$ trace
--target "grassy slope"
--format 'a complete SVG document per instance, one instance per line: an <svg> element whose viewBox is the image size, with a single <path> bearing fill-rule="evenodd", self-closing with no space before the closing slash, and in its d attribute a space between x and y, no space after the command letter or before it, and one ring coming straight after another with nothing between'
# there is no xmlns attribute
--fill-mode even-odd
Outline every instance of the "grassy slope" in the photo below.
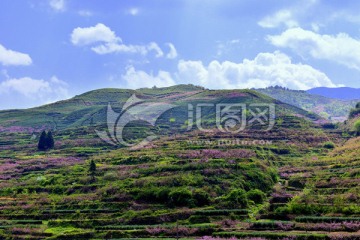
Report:
<svg viewBox="0 0 360 240"><path fill-rule="evenodd" d="M320 228L314 229L311 224L302 223L294 217L306 214L313 217L319 214L325 215L348 214L346 206L356 210L357 197L346 205L336 200L336 207L326 207L319 213L320 206L329 206L330 193L334 192L342 199L350 194L358 195L357 172L346 173L349 166L357 170L358 140L351 140L343 147L333 150L324 148L324 144L330 140L340 147L344 141L339 130L324 130L310 121L292 115L308 113L250 90L211 91L191 88L190 93L185 85L184 90L176 93L171 89L145 89L139 90L144 98L168 100L181 105L179 110L168 113L175 119L176 126L183 125L185 109L180 109L188 104L206 101L215 103L244 102L251 103L260 101L277 104L277 119L275 129L266 132L256 127L236 134L221 133L215 130L206 133L197 131L185 132L173 131L141 149L117 149L104 144L95 134L96 126L84 126L55 131L56 149L46 153L36 152L36 139L31 139L32 131L3 131L0 136L0 235L20 239L65 238L78 239L163 236L174 237L178 234L182 237L211 235L232 236L258 236L270 238L289 236L324 236L329 234ZM91 107L100 106L120 95L125 100L132 92L112 89L106 89L75 97L73 105L63 102L59 102L59 110L72 112L72 107L78 107L76 100L81 99L92 103ZM331 176L342 184L331 187L324 198L324 193L318 194ZM97 164L97 171L94 182L88 172L89 162L92 158ZM55 110L51 105L36 110L46 112ZM108 97L104 103L99 103L97 99L106 93ZM172 125L166 120L163 124ZM284 218L291 222L283 222ZM354 212L354 218L359 214Z"/></svg>
<svg viewBox="0 0 360 240"><path fill-rule="evenodd" d="M300 215L312 215L334 217L344 216L360 218L360 212L359 203L360 199L359 188L360 160L359 156L360 150L360 138L352 138L343 145L336 148L325 156L317 156L302 158L287 165L279 169L282 177L286 191L292 195L297 196L285 207L278 208L278 213L283 217L285 213Z"/></svg>
<svg viewBox="0 0 360 240"><path fill-rule="evenodd" d="M251 189L258 189L269 197L278 177L276 169L279 159L283 160L313 153L326 152L322 147L329 137L320 129L313 128L310 122L294 117L287 117L271 131L251 130L232 135L215 131L207 133L194 131L183 135L175 135L157 140L147 148L136 150L123 149L111 150L93 140L89 129L66 132L56 135L57 148L45 154L37 152L29 139L30 133L16 134L12 133L2 134L0 138L19 143L3 146L1 162L0 199L1 208L0 212L4 235L11 235L19 237L31 236L35 238L69 236L80 238L104 237L149 236L160 234L171 236L176 236L176 221L180 224L183 236L190 235L205 235L228 230L226 223L220 223L227 219L241 225L239 221L246 219L253 219L261 211L266 211L267 201L253 199L248 195ZM87 170L90 159L94 159L97 164L96 180L92 182ZM241 139L237 144L219 146L216 141L220 139L225 140ZM252 140L273 141L266 145L259 144L251 145ZM163 227L159 234L153 230L159 223ZM214 142L204 144L203 139ZM241 190L245 191L243 196Z"/></svg>
<svg viewBox="0 0 360 240"><path fill-rule="evenodd" d="M180 125L184 123L184 114L187 110L187 104L190 103L204 102L209 103L231 102L250 103L273 103L274 100L250 90L208 90L190 85L180 85L168 88L148 89L131 90L121 89L104 89L92 91L75 97L71 99L35 108L24 110L18 110L0 111L0 126L6 127L14 126L40 127L44 126L55 129L65 129L82 126L97 125L106 123L106 111L109 102L116 111L120 111L122 106L129 97L134 94L139 98L154 102L165 102L177 105L179 107L173 113L175 118L178 118L177 124ZM308 113L301 109L285 104L279 104L279 112L286 112L294 114L307 115Z"/></svg>

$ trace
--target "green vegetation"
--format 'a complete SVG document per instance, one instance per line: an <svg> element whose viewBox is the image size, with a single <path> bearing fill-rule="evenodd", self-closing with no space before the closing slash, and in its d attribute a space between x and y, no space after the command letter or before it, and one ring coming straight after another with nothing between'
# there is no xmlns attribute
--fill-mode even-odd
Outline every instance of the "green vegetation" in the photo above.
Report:
<svg viewBox="0 0 360 240"><path fill-rule="evenodd" d="M71 99L35 109L0 113L0 209L0 239L145 239L158 238L171 239L178 238L195 239L207 236L207 240L224 237L275 239L359 239L360 221L359 193L360 161L360 138L334 125L318 125L318 116L298 108L282 103L251 90L230 90L222 91L208 90L189 85L183 85L178 88L168 88L140 89L135 92L152 101L166 100L179 106L167 112L150 129L160 137L143 147L112 146L100 140L95 131L107 129L102 115L109 99L120 113L122 105L135 91L129 90L108 89L93 91ZM210 110L206 113L204 125L212 131L186 130L187 104L206 101L213 103L275 103L277 108L275 127L268 131L256 123L237 133L223 132L217 129ZM41 127L26 125L36 120L24 117L24 111L32 116L41 115L51 116L50 123L58 127L53 131L57 146L43 151L35 151L38 142L34 135L46 139ZM126 138L130 143L145 135L149 127L140 123L128 125ZM18 122L8 122L12 118Z"/></svg>
<svg viewBox="0 0 360 240"><path fill-rule="evenodd" d="M358 116L359 114L360 116L360 102L356 104L355 108L351 109L349 116L349 118L354 118Z"/></svg>
<svg viewBox="0 0 360 240"><path fill-rule="evenodd" d="M346 100L334 99L308 93L306 91L296 90L292 90L278 86L255 90L272 97L281 101L288 104L293 105L306 110L317 114L326 119L331 120L335 122L341 122L347 119L349 112L356 104L359 100ZM352 110L352 114L351 112L350 115L354 115L356 111Z"/></svg>
<svg viewBox="0 0 360 240"><path fill-rule="evenodd" d="M358 120L354 123L355 132L356 130L358 136L359 134L360 136L360 119Z"/></svg>
<svg viewBox="0 0 360 240"><path fill-rule="evenodd" d="M89 173L91 177L92 181L95 181L96 169L96 165L93 159L92 161L91 159L89 169Z"/></svg>
<svg viewBox="0 0 360 240"><path fill-rule="evenodd" d="M335 144L333 142L329 141L324 143L324 148L331 149L335 148Z"/></svg>

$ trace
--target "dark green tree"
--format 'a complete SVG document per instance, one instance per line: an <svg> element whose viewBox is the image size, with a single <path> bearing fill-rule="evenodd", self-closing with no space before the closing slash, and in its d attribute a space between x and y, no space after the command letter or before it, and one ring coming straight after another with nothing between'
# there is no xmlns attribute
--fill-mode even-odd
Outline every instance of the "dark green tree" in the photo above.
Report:
<svg viewBox="0 0 360 240"><path fill-rule="evenodd" d="M49 149L53 149L55 144L53 136L51 131L50 130L47 134L46 131L43 131L40 136L40 138L38 144L38 150L43 151L45 151Z"/></svg>
<svg viewBox="0 0 360 240"><path fill-rule="evenodd" d="M89 169L89 173L92 179L93 182L95 179L96 169L96 165L94 161L92 160L91 159Z"/></svg>
<svg viewBox="0 0 360 240"><path fill-rule="evenodd" d="M46 142L47 144L48 149L52 149L54 148L54 144L55 144L53 136L51 131L50 130L47 134Z"/></svg>
<svg viewBox="0 0 360 240"><path fill-rule="evenodd" d="M40 136L40 138L38 144L38 150L43 151L45 151L47 148L47 135L45 131L43 131Z"/></svg>

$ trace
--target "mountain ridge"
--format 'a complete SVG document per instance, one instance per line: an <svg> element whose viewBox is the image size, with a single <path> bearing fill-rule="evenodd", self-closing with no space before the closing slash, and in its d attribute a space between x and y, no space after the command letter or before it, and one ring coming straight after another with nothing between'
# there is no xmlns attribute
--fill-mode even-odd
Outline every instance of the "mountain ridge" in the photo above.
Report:
<svg viewBox="0 0 360 240"><path fill-rule="evenodd" d="M334 122L341 122L345 121L348 117L350 111L360 100L352 99L354 100L345 100L326 97L320 95L312 94L307 91L299 90L293 90L277 86L260 89L254 89L257 91L272 97L281 101L301 108L315 113Z"/></svg>
<svg viewBox="0 0 360 240"><path fill-rule="evenodd" d="M345 100L352 100L356 99L359 100L360 98L360 88L342 87L335 88L323 87L316 87L318 88L313 88L306 91L309 93L314 94L330 98L333 98Z"/></svg>
<svg viewBox="0 0 360 240"><path fill-rule="evenodd" d="M75 96L73 98L29 109L0 111L0 126L10 126L14 125L25 126L37 126L42 125L51 126L56 125L56 128L64 128L95 124L102 124L106 123L106 113L109 102L116 112L120 112L123 104L134 94L139 98L148 101L173 103L178 106L180 110L174 113L179 120L178 124L181 125L187 120L183 118L187 115L187 107L189 103L235 103L239 102L246 103L272 103L277 105L281 113L290 113L297 115L309 116L319 120L319 116L314 116L306 111L297 107L281 102L263 94L255 91L246 89L240 90L211 90L192 85L179 85L165 88L144 88L136 90L126 89L107 88L94 90Z"/></svg>

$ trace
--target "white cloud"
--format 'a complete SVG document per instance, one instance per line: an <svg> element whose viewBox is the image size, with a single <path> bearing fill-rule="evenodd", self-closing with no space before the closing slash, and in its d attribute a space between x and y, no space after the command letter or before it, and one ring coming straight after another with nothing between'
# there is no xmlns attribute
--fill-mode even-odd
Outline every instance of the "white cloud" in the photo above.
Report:
<svg viewBox="0 0 360 240"><path fill-rule="evenodd" d="M334 21L343 20L348 22L351 23L359 24L360 22L360 17L355 9L352 9L354 11L350 11L352 10L350 9L346 10L342 10L336 9L336 11L329 16L327 20L330 21Z"/></svg>
<svg viewBox="0 0 360 240"><path fill-rule="evenodd" d="M274 28L284 25L289 28L298 26L298 23L294 18L292 11L288 10L280 10L274 14L266 17L259 21L258 23L261 27L268 28Z"/></svg>
<svg viewBox="0 0 360 240"><path fill-rule="evenodd" d="M113 43L115 43L122 40L120 38L116 37L115 33L108 27L102 23L98 23L98 24L92 27L82 28L78 27L73 30L71 36L71 42L75 45L87 45L100 42Z"/></svg>
<svg viewBox="0 0 360 240"><path fill-rule="evenodd" d="M143 87L151 87L155 86L160 87L165 87L174 85L175 83L170 74L170 73L163 71L159 71L157 75L155 75L151 73L149 74L143 71L138 71L133 67L132 66L128 68L126 72L122 77L126 82L128 88L135 89Z"/></svg>
<svg viewBox="0 0 360 240"><path fill-rule="evenodd" d="M336 35L323 35L307 30L300 28L293 28L285 31L279 35L268 36L267 38L269 42L278 47L289 48L303 57L309 55L317 59L323 59L335 62L346 66L349 68L360 70L360 40L351 37L345 33L340 33Z"/></svg>
<svg viewBox="0 0 360 240"><path fill-rule="evenodd" d="M157 43L154 42L150 42L152 43L148 44L147 49L149 51L155 51L156 55L154 55L158 58L163 56L164 54L160 47L159 47Z"/></svg>
<svg viewBox="0 0 360 240"><path fill-rule="evenodd" d="M168 59L173 59L177 58L178 54L176 49L174 45L171 43L167 43L167 44L170 49L170 50L166 56Z"/></svg>
<svg viewBox="0 0 360 240"><path fill-rule="evenodd" d="M82 28L79 27L74 29L71 35L71 42L75 45L79 46L92 45L91 50L98 54L123 53L135 53L143 55L147 55L149 52L154 52L157 58L165 56L163 52L156 42L151 42L145 45L129 45L122 43L121 38L117 37L114 31L102 23L98 23L98 24L92 27Z"/></svg>
<svg viewBox="0 0 360 240"><path fill-rule="evenodd" d="M60 12L62 12L66 10L66 7L65 0L50 0L49 3L50 7L54 10Z"/></svg>
<svg viewBox="0 0 360 240"><path fill-rule="evenodd" d="M155 52L155 57L159 58L163 56L164 54L163 52L157 44L153 42L152 42L147 45L127 45L119 43L105 43L91 48L94 52L101 55L105 54L116 53L135 53L143 55L147 55L151 51Z"/></svg>
<svg viewBox="0 0 360 240"><path fill-rule="evenodd" d="M311 28L312 28L314 32L319 32L321 25L322 24L315 23L311 23Z"/></svg>
<svg viewBox="0 0 360 240"><path fill-rule="evenodd" d="M2 45L0 43L0 63L6 66L9 65L30 65L32 62L32 60L28 54L18 52L8 49L7 49Z"/></svg>
<svg viewBox="0 0 360 240"><path fill-rule="evenodd" d="M25 99L37 100L43 103L51 102L63 99L69 96L68 87L67 83L58 79L55 75L47 81L42 79L34 79L29 77L17 78L10 78L4 81L0 82L0 96L16 96L25 97Z"/></svg>
<svg viewBox="0 0 360 240"><path fill-rule="evenodd" d="M291 28L300 26L301 24L305 24L309 23L310 19L316 18L313 13L313 9L315 9L321 4L319 0L309 0L305 1L291 1L290 6L286 8L278 10L278 11L265 17L258 21L258 25L264 28L276 28L280 27Z"/></svg>
<svg viewBox="0 0 360 240"><path fill-rule="evenodd" d="M5 81L0 83L0 92L9 92L14 91L26 96L29 97L33 96L35 94L42 92L50 92L51 90L49 82L47 82L43 80L38 80L32 79L28 77L23 77L25 78L13 79L9 79Z"/></svg>
<svg viewBox="0 0 360 240"><path fill-rule="evenodd" d="M82 10L78 11L78 14L81 16L85 17L89 17L93 16L93 12L92 12L88 10Z"/></svg>
<svg viewBox="0 0 360 240"><path fill-rule="evenodd" d="M304 90L316 87L324 86L333 87L337 86L322 72L308 65L292 63L291 59L285 54L278 52L272 53L259 53L253 60L245 59L240 63L236 63L228 61L221 62L217 61L212 61L206 66L200 61L190 61L180 60L178 63L178 69L176 73L172 75L168 72L160 71L157 76L141 71L136 71L133 67L129 68L123 78L131 88L143 87L150 87L154 85L161 86L166 86L183 83L187 84L189 83L206 87L213 89L230 89L261 88L271 86L278 85L294 89L300 89Z"/></svg>
<svg viewBox="0 0 360 240"><path fill-rule="evenodd" d="M238 49L241 45L241 40L239 39L231 39L233 40L223 41L217 41L216 52L216 56L214 57L219 57L230 54L233 54L233 52L238 50Z"/></svg>
<svg viewBox="0 0 360 240"><path fill-rule="evenodd" d="M308 65L298 64L294 64L288 56L278 51L273 53L259 53L254 60L245 59L242 63L237 63L226 61L221 63L217 61L212 61L208 66L204 66L202 62L198 61L180 61L178 65L178 78L182 81L189 83L199 84L211 88L224 88L228 89L235 88L256 88L277 85L288 87L292 89L307 89L315 87L324 86L335 87L336 85L323 73L315 69Z"/></svg>
<svg viewBox="0 0 360 240"><path fill-rule="evenodd" d="M133 45L129 45L114 43L103 43L105 44L98 45L94 47L91 48L95 53L103 55L103 54L116 53L141 53L139 54L145 55L147 52L146 47L142 46Z"/></svg>
<svg viewBox="0 0 360 240"><path fill-rule="evenodd" d="M137 16L139 13L140 12L139 9L134 7L135 8L131 8L126 12L129 14L133 16Z"/></svg>

